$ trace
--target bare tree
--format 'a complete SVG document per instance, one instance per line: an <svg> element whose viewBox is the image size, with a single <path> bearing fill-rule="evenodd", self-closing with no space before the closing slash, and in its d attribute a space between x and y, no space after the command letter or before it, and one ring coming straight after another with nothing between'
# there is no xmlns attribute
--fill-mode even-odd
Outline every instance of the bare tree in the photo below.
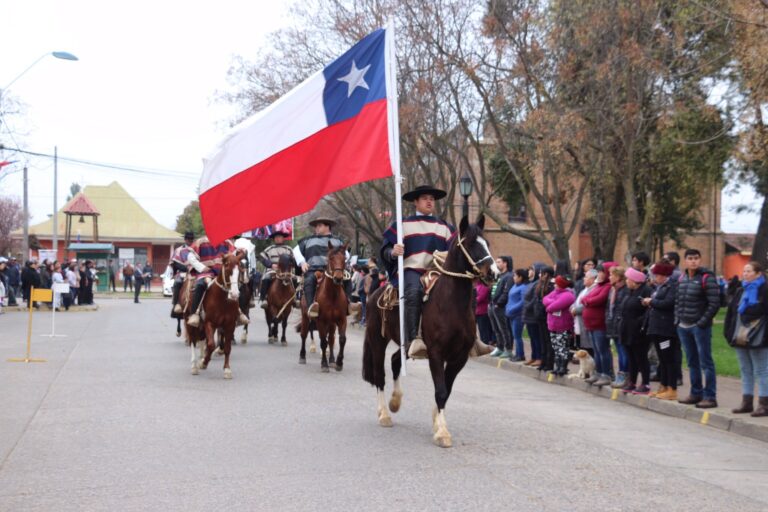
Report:
<svg viewBox="0 0 768 512"><path fill-rule="evenodd" d="M23 221L23 211L21 203L18 199L6 196L0 196L0 254L8 254L12 252L14 248L12 245L11 232L22 227Z"/></svg>

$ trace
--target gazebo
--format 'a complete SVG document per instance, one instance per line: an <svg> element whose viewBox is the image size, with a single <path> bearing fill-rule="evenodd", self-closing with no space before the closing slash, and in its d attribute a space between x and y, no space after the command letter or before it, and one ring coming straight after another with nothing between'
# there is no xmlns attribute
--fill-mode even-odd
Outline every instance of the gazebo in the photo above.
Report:
<svg viewBox="0 0 768 512"><path fill-rule="evenodd" d="M85 216L93 217L93 242L98 244L98 217L100 213L89 199L81 191L64 207L63 212L66 216L65 241L65 257L69 259L69 254L72 231L72 216L79 215L79 223L85 223Z"/></svg>

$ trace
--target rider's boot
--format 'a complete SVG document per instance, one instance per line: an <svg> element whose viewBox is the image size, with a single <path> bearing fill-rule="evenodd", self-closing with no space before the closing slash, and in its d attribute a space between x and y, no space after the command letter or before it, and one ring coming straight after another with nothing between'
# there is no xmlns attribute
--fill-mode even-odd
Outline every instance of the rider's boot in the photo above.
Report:
<svg viewBox="0 0 768 512"><path fill-rule="evenodd" d="M405 318L406 324L406 335L409 340L406 347L408 356L413 359L423 359L427 357L427 348L419 332L419 323L421 311L418 303L415 304L406 302Z"/></svg>
<svg viewBox="0 0 768 512"><path fill-rule="evenodd" d="M313 281L305 281L305 285L304 290L307 304L309 304L308 313L309 318L317 318L319 314L319 304L315 300L315 291L316 283Z"/></svg>
<svg viewBox="0 0 768 512"><path fill-rule="evenodd" d="M237 323L235 324L238 326L244 326L249 324L250 322L249 318L241 311L240 311Z"/></svg>
<svg viewBox="0 0 768 512"><path fill-rule="evenodd" d="M187 321L188 324L193 327L199 327L201 319L198 313L199 306L205 291L205 286L195 286L192 302L192 306L191 311L193 311L193 314L191 314Z"/></svg>
<svg viewBox="0 0 768 512"><path fill-rule="evenodd" d="M469 356L472 357L478 357L486 355L492 352L493 349L478 338L476 338L473 346L470 351Z"/></svg>
<svg viewBox="0 0 768 512"><path fill-rule="evenodd" d="M263 278L260 285L260 308L267 310L267 296L270 283L271 285L271 280Z"/></svg>
<svg viewBox="0 0 768 512"><path fill-rule="evenodd" d="M180 281L174 281L172 292L172 296L173 312L174 314L178 315L182 313L182 309L179 303L179 296L181 285Z"/></svg>
<svg viewBox="0 0 768 512"><path fill-rule="evenodd" d="M319 305L317 302L314 302L309 306L308 311L308 316L311 318L317 318L319 315Z"/></svg>

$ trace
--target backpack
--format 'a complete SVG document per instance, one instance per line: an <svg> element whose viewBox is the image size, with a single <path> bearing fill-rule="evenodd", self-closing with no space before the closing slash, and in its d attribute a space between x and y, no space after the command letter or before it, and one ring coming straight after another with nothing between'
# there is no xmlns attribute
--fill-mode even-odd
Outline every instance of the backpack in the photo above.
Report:
<svg viewBox="0 0 768 512"><path fill-rule="evenodd" d="M715 277L719 293L719 303L720 307L725 307L727 304L726 292L725 287L720 284ZM713 275L708 273L703 273L701 281L702 289L706 293L706 280L708 276ZM681 273L680 277L678 279L678 285L683 279L686 273Z"/></svg>

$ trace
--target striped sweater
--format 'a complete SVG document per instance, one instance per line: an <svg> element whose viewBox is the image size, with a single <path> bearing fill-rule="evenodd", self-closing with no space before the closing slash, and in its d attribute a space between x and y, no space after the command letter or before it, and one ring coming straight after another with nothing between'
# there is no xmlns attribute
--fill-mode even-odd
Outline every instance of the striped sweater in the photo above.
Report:
<svg viewBox="0 0 768 512"><path fill-rule="evenodd" d="M403 241L405 249L404 258L404 269L424 273L432 261L432 252L437 251L447 251L451 242L455 236L455 228L443 220L432 216L418 215L413 215L403 219ZM394 274L397 266L396 259L391 257L391 250L397 242L397 229L394 222L383 234L384 241L380 252L383 260L388 264L390 274Z"/></svg>

